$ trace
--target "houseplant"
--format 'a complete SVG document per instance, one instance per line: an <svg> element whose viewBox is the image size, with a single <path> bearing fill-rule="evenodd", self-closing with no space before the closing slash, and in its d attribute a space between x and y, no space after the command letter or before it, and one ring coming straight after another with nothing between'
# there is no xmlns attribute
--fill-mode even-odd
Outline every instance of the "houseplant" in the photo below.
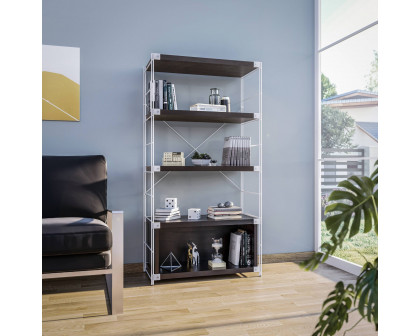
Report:
<svg viewBox="0 0 420 336"><path fill-rule="evenodd" d="M374 171L370 177L361 177L353 176L339 183L340 190L333 190L328 199L328 204L325 209L326 219L326 226L331 235L331 242L324 242L321 246L321 252L316 252L312 258L300 264L305 270L315 270L319 264L325 262L343 243L346 238L350 238L358 234L365 234L373 230L378 235L378 169L376 161ZM367 261L363 266L355 284L344 285L342 281L337 283L334 290L330 292L323 304L323 310L314 331L313 336L331 336L336 334L348 320L351 312L357 310L360 315L360 319L351 329L364 319L375 325L376 331L378 327L378 257L372 263ZM363 228L363 232L359 231Z"/></svg>
<svg viewBox="0 0 420 336"><path fill-rule="evenodd" d="M210 155L209 155L206 153L199 154L196 150L194 154L192 157L192 161L193 165L202 166L208 166L210 163L211 159Z"/></svg>

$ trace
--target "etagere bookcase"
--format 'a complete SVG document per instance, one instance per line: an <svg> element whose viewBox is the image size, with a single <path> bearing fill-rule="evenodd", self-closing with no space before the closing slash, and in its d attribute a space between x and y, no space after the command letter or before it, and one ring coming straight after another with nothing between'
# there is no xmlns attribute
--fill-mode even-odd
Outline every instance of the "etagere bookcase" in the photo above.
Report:
<svg viewBox="0 0 420 336"><path fill-rule="evenodd" d="M152 285L158 280L253 272L262 275L262 135L262 62L252 62L168 55L153 53L143 71L143 236L143 252L144 260L143 267L150 279ZM236 124L240 125L240 134L244 135L244 126L251 123L257 127L258 143L251 145L251 156L257 156L256 165L248 166L161 166L157 161L162 153L155 153L155 146L157 139L155 132L155 123L162 122L175 131L168 122L188 122L193 128L195 123L214 123L221 124L218 130L225 125ZM215 220L208 218L204 212L199 220L188 220L187 216L181 216L181 219L164 222L155 222L155 186L172 171L181 172L212 172L216 175L221 175L234 185L240 194L240 205L245 211L244 194L251 195L258 204L253 204L254 213L244 213L239 220ZM240 111L224 112L204 112L185 110L162 110L154 108L155 72L195 75L232 77L240 79ZM200 266L192 270L187 267L184 260L180 260L182 267L174 273L160 270L160 265L169 251L184 253L186 236L194 238L201 246L208 245L212 237L223 237L225 244L229 245L229 233L239 228L245 229L253 234L253 265L241 267L230 264L225 256L227 267L221 270L212 270L208 268L206 259L210 252L203 251ZM251 73L257 80L255 96L256 102L252 111L245 111L244 81ZM245 190L245 174L257 174L257 190ZM240 174L240 184L229 178L228 173ZM192 145L176 131L178 136L188 143L193 149L197 148Z"/></svg>

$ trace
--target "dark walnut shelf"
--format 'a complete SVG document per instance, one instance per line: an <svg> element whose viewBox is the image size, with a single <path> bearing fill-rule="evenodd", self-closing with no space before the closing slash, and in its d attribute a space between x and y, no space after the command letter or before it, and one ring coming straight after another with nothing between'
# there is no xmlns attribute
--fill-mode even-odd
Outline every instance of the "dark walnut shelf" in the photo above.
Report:
<svg viewBox="0 0 420 336"><path fill-rule="evenodd" d="M160 221L160 229L169 228L167 229L178 228L203 227L220 226L228 226L247 225L254 224L254 221L256 218L246 215L241 215L241 219L220 220L216 220L209 218L205 215L201 216L201 218L196 220L189 220L187 215L183 215L180 219L169 221ZM150 217L147 217L147 220L150 221Z"/></svg>
<svg viewBox="0 0 420 336"><path fill-rule="evenodd" d="M156 166L159 167L159 171L186 171L191 172L195 171L198 172L202 171L206 172L210 171L243 172L257 171L258 170L257 166ZM150 171L151 167L147 166L145 170Z"/></svg>
<svg viewBox="0 0 420 336"><path fill-rule="evenodd" d="M160 54L160 59L154 59L154 72L178 73L181 74L206 75L211 76L236 77L240 78L244 76L257 68L253 62L245 61L230 60L209 58L193 57ZM150 62L146 70L151 71Z"/></svg>
<svg viewBox="0 0 420 336"><path fill-rule="evenodd" d="M241 273L255 272L254 271L253 267L241 267L234 265L229 262L226 262L226 269L216 270L209 269L207 260L200 260L200 265L197 267L188 267L184 263L181 268L173 272L160 269L160 277L162 280L167 279L183 278L196 277L206 276L223 275Z"/></svg>
<svg viewBox="0 0 420 336"><path fill-rule="evenodd" d="M155 121L172 121L195 122L225 123L234 123L239 124L258 119L256 114L252 113L234 112L205 112L201 111L179 110L160 110L159 114L154 114ZM149 119L150 113L146 115Z"/></svg>

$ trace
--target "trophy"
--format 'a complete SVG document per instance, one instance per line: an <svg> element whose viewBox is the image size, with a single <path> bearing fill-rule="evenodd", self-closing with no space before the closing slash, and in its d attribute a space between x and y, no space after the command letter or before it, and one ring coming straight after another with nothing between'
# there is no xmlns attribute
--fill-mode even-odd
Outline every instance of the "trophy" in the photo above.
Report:
<svg viewBox="0 0 420 336"><path fill-rule="evenodd" d="M211 269L226 269L226 263L222 260L223 256L219 251L223 246L223 242L222 238L217 239L213 238L212 237L213 242L212 245L213 250L214 248L214 253L212 253L212 257L213 259L208 261L208 264Z"/></svg>

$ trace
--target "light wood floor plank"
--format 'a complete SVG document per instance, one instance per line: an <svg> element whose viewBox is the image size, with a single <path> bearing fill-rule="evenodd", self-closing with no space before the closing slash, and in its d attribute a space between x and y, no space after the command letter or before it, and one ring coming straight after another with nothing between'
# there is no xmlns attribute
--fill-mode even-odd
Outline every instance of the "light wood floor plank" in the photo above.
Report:
<svg viewBox="0 0 420 336"><path fill-rule="evenodd" d="M125 277L124 300L124 314L117 316L108 315L108 303L105 293L105 282L102 276L95 277L43 280L43 336L56 336L111 335L115 336L158 335L194 336L198 335L249 336L271 335L290 336L308 336L313 332L323 301L339 279L347 283L355 281L354 276L323 264L317 272L304 272L295 262L280 263L263 265L263 277L248 275L238 275L156 282L156 286L149 286L146 276L142 273L129 272ZM377 335L372 324L364 322L346 335L368 336ZM343 330L350 328L358 319L357 313L353 313L349 323Z"/></svg>

